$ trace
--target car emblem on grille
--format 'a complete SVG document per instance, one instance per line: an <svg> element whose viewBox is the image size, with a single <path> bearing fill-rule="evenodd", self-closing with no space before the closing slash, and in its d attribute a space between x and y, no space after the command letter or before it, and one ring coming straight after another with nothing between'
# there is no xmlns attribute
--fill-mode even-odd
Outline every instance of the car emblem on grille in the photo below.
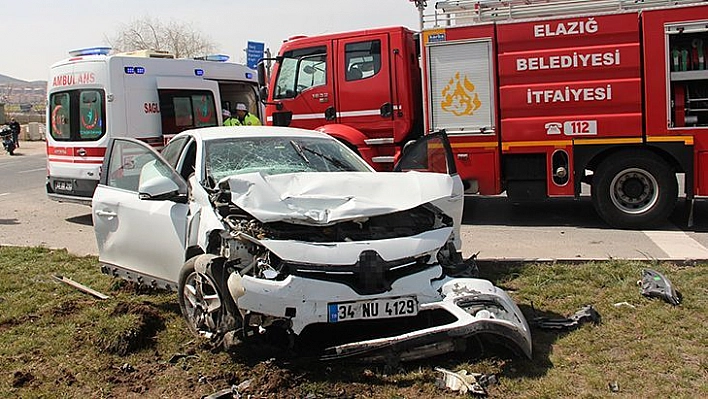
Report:
<svg viewBox="0 0 708 399"><path fill-rule="evenodd" d="M386 263L375 250L367 250L360 253L358 264L358 269L359 288L363 294L371 294L384 292L390 290L390 285L386 278L385 274L387 270Z"/></svg>

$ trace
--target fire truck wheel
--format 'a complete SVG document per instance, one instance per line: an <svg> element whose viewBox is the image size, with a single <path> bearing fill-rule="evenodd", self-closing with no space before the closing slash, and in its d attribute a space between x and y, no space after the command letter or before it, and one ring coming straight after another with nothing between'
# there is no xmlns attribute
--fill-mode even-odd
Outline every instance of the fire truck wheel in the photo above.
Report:
<svg viewBox="0 0 708 399"><path fill-rule="evenodd" d="M592 192L593 205L600 216L611 226L621 228L646 228L666 220L673 210L676 202L678 189L675 174L669 164L653 153L637 152L618 154L609 158L599 165L593 177Z"/></svg>

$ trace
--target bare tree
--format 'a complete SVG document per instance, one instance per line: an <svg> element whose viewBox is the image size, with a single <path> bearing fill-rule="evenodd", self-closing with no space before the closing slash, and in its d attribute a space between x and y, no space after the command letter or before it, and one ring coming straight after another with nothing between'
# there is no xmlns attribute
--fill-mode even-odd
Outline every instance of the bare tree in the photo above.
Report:
<svg viewBox="0 0 708 399"><path fill-rule="evenodd" d="M215 45L208 37L194 29L191 24L171 20L168 24L146 16L121 26L115 36L105 38L112 48L118 51L153 50L167 51L177 58L182 58L206 55L214 52Z"/></svg>

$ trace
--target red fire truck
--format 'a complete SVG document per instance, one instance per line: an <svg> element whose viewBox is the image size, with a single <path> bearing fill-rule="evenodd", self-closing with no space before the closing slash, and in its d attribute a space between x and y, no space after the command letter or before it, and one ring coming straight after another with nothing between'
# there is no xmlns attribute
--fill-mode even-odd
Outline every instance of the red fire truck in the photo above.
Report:
<svg viewBox="0 0 708 399"><path fill-rule="evenodd" d="M310 37L294 37L284 42L275 63L267 94L266 115L268 124L317 128L349 144L379 170L389 169L407 141L419 135L444 129L450 138L460 174L470 191L489 196L506 192L511 201L580 196L582 183L590 183L593 205L608 224L625 228L641 228L664 221L674 208L678 194L677 173L685 173L685 194L691 205L695 196L708 196L708 66L705 59L708 42L708 1L674 0L570 0L460 1L437 2L433 15L422 15L420 34L400 26Z"/></svg>

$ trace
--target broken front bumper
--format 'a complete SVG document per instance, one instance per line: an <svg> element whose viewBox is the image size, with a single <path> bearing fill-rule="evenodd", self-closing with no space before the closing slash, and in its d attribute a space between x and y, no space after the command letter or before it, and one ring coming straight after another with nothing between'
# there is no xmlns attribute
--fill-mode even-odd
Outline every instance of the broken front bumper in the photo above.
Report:
<svg viewBox="0 0 708 399"><path fill-rule="evenodd" d="M357 357L385 360L393 353L402 361L414 360L456 351L464 351L468 339L476 336L493 337L496 341L529 358L533 352L529 327L522 313L507 293L486 280L467 278L437 280L441 269L433 268L396 281L386 296L416 295L420 304L418 317L378 320L375 325L365 325L357 322L327 323L327 306L329 302L350 299L366 299L352 291L350 295L343 295L342 285L290 276L286 281L276 282L245 278L242 283L246 293L237 300L240 309L267 315L284 317L286 313L293 315L291 319L293 332L304 338L315 330L331 336L341 336L349 330L367 331L366 338L349 340L325 347L321 357L327 359ZM405 330L399 326L410 322L410 326Z"/></svg>
<svg viewBox="0 0 708 399"><path fill-rule="evenodd" d="M345 344L327 348L323 357L329 359L346 357L361 356L374 360L387 360L393 353L403 362L466 349L460 343L479 334L487 334L499 338L501 342L513 350L524 355L530 359L532 355L532 344L529 326L519 308L506 293L486 280L465 278L449 280L441 287L442 301L421 305L421 311L437 309L446 311L457 320L451 323L426 328L395 336Z"/></svg>

